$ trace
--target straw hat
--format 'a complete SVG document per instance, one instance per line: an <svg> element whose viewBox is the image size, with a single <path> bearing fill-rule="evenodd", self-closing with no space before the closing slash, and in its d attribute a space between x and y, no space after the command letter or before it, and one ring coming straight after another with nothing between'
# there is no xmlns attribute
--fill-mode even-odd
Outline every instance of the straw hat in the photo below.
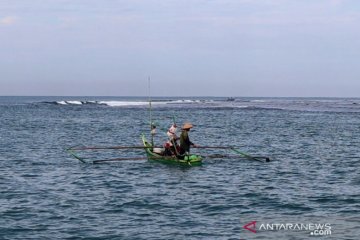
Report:
<svg viewBox="0 0 360 240"><path fill-rule="evenodd" d="M189 129L193 127L194 126L190 123L185 123L182 127L182 129Z"/></svg>

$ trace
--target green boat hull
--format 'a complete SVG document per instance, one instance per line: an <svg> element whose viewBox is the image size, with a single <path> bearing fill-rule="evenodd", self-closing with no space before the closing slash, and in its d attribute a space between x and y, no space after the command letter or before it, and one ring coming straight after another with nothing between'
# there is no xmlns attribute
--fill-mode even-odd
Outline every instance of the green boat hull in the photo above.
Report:
<svg viewBox="0 0 360 240"><path fill-rule="evenodd" d="M198 166L202 164L202 157L198 155L193 155L185 156L184 159L180 159L176 157L170 156L162 156L161 154L155 153L152 150L152 145L146 140L145 136L142 136L142 140L145 148L144 147L148 160L168 164L172 164L188 166Z"/></svg>

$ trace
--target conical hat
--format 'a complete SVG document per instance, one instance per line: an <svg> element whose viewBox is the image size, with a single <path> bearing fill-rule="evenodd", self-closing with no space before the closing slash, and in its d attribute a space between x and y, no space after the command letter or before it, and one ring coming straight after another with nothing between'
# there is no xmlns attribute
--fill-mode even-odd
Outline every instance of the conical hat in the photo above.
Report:
<svg viewBox="0 0 360 240"><path fill-rule="evenodd" d="M189 129L193 127L194 126L190 123L185 123L182 127L182 129Z"/></svg>

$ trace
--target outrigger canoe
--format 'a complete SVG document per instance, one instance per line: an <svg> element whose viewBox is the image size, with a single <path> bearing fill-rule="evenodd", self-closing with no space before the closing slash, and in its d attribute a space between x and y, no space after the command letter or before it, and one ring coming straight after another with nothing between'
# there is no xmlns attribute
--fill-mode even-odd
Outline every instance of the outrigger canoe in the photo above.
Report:
<svg viewBox="0 0 360 240"><path fill-rule="evenodd" d="M193 155L195 154L185 156L183 157L185 158L181 159L175 156L164 156L159 152L154 152L155 148L153 148L152 144L147 141L144 135L142 135L142 140L147 157L148 160L153 161L170 164L175 164L191 166L197 166L202 164L202 157L199 155Z"/></svg>
<svg viewBox="0 0 360 240"><path fill-rule="evenodd" d="M159 162L169 164L174 164L186 166L194 166L201 165L203 157L199 155L191 154L193 155L177 156L173 155L169 156L164 153L165 148L158 147L154 146L146 140L145 136L143 134L141 137L143 144L142 146L125 146L95 147L97 146L89 147L71 147L66 149L70 155L82 162L87 163L91 162L95 164L96 163L100 163L117 161L132 160L146 160ZM131 157L94 160L89 160L89 158L81 157L74 152L78 151L91 150L97 151L98 150L107 150L134 149L145 150L146 157ZM239 151L233 147L221 146L196 146L196 148L228 149L233 151L245 158L250 160L254 160L264 162L269 162L271 158L263 156L253 156ZM227 158L232 156L222 155L216 155L211 155L206 158Z"/></svg>

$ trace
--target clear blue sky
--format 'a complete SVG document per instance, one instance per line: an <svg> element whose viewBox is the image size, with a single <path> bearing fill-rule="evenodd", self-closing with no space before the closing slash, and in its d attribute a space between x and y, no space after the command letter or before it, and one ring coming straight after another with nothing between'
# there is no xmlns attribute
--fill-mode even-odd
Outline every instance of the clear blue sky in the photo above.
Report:
<svg viewBox="0 0 360 240"><path fill-rule="evenodd" d="M355 0L0 0L0 95L84 95L139 96L148 94L148 76L151 76L151 93L155 96L275 96L360 97L360 0Z"/></svg>

